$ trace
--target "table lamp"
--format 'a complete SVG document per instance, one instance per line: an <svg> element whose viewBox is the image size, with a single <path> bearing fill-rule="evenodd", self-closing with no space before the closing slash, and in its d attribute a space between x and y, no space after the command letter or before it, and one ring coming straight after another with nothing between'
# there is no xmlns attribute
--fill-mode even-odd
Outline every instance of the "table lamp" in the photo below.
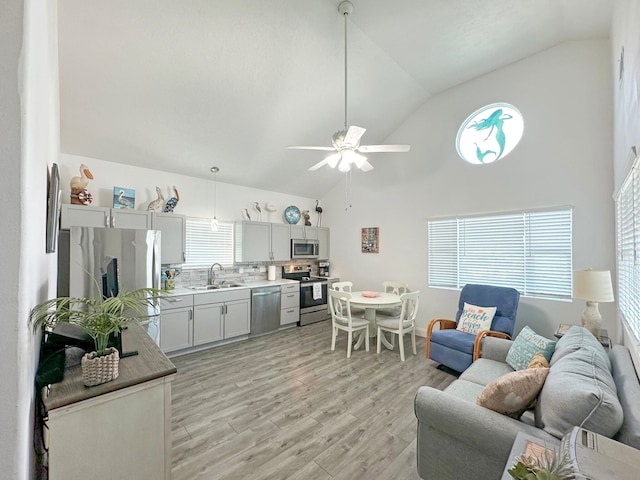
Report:
<svg viewBox="0 0 640 480"><path fill-rule="evenodd" d="M582 315L581 321L583 326L589 330L596 338L600 339L602 320L598 307L598 302L612 302L614 299L610 271L608 270L599 270L587 269L574 271L573 282L573 298L578 299L586 300L586 307Z"/></svg>

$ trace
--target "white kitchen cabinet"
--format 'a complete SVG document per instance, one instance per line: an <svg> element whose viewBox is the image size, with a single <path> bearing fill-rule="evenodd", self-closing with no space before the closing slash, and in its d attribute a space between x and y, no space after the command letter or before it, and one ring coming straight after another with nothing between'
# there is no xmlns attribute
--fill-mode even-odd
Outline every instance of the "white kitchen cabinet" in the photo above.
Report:
<svg viewBox="0 0 640 480"><path fill-rule="evenodd" d="M290 225L286 224L271 224L271 235L270 239L271 261L287 261L291 259Z"/></svg>
<svg viewBox="0 0 640 480"><path fill-rule="evenodd" d="M235 261L240 263L253 262L285 261L290 259L289 225L281 224L275 224L263 222L237 222L235 225Z"/></svg>
<svg viewBox="0 0 640 480"><path fill-rule="evenodd" d="M151 219L149 212L126 209L120 209L104 207L95 207L71 204L63 204L61 207L61 229L67 229L73 226L108 228L147 229L151 229Z"/></svg>
<svg viewBox="0 0 640 480"><path fill-rule="evenodd" d="M252 291L243 288L198 294L194 296L193 346L235 337L242 335L248 335L250 331L251 305L250 295Z"/></svg>
<svg viewBox="0 0 640 480"><path fill-rule="evenodd" d="M191 347L193 343L192 337L193 307L193 295L178 295L161 299L160 303L161 307L160 326L160 347L163 352L167 353Z"/></svg>
<svg viewBox="0 0 640 480"><path fill-rule="evenodd" d="M317 227L317 236L319 243L319 260L325 260L329 259L330 251L330 232L329 228L323 227Z"/></svg>
<svg viewBox="0 0 640 480"><path fill-rule="evenodd" d="M291 225L290 230L290 239L297 239L318 240L318 231L317 227L301 225Z"/></svg>
<svg viewBox="0 0 640 480"><path fill-rule="evenodd" d="M163 265L168 264L181 264L185 262L186 242L186 216L172 213L151 212L151 228L161 232L161 262Z"/></svg>
<svg viewBox="0 0 640 480"><path fill-rule="evenodd" d="M193 337L193 346L196 346L221 340L223 339L223 333L224 303L211 303L213 304L200 305L194 306Z"/></svg>
<svg viewBox="0 0 640 480"><path fill-rule="evenodd" d="M299 283L293 283L289 284L281 285L281 310L280 325L283 326L298 323L300 314L299 312L300 294Z"/></svg>

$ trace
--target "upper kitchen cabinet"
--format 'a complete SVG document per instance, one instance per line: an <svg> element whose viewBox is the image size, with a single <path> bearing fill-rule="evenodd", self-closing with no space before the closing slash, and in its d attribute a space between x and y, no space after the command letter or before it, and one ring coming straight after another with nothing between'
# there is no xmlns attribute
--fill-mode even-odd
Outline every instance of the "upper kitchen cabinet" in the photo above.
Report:
<svg viewBox="0 0 640 480"><path fill-rule="evenodd" d="M289 226L284 224L274 224L262 222L237 222L235 225L235 261L239 263L254 262L285 261L290 259L289 232Z"/></svg>
<svg viewBox="0 0 640 480"><path fill-rule="evenodd" d="M147 229L151 228L151 220L149 212L125 209L117 209L105 207L93 207L81 205L69 204L62 204L61 209L61 229L67 229L73 226L107 228Z"/></svg>
<svg viewBox="0 0 640 480"><path fill-rule="evenodd" d="M319 260L326 260L330 258L330 229L323 227L317 227L317 236L319 243Z"/></svg>
<svg viewBox="0 0 640 480"><path fill-rule="evenodd" d="M316 227L301 225L291 225L290 230L290 239L301 239L318 240L318 228Z"/></svg>
<svg viewBox="0 0 640 480"><path fill-rule="evenodd" d="M167 213L151 212L151 228L161 232L161 264L181 264L185 262L186 242L186 216L172 213Z"/></svg>

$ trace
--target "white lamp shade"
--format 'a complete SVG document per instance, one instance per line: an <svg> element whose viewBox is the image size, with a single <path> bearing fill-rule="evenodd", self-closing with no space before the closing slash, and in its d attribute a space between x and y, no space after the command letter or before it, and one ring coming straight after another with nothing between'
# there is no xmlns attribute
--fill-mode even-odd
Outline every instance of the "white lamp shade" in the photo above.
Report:
<svg viewBox="0 0 640 480"><path fill-rule="evenodd" d="M609 270L596 270L588 269L574 271L573 282L573 298L594 302L610 302L614 301L614 297L611 279L611 275Z"/></svg>

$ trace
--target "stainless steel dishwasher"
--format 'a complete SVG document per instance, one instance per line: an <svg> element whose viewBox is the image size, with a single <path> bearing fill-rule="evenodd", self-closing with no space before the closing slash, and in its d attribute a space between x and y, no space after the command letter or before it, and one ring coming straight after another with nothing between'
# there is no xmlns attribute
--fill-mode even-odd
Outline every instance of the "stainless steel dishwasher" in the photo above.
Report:
<svg viewBox="0 0 640 480"><path fill-rule="evenodd" d="M278 330L280 326L281 300L281 290L280 286L270 286L252 289L251 319L250 332L251 335L257 335L267 333Z"/></svg>

